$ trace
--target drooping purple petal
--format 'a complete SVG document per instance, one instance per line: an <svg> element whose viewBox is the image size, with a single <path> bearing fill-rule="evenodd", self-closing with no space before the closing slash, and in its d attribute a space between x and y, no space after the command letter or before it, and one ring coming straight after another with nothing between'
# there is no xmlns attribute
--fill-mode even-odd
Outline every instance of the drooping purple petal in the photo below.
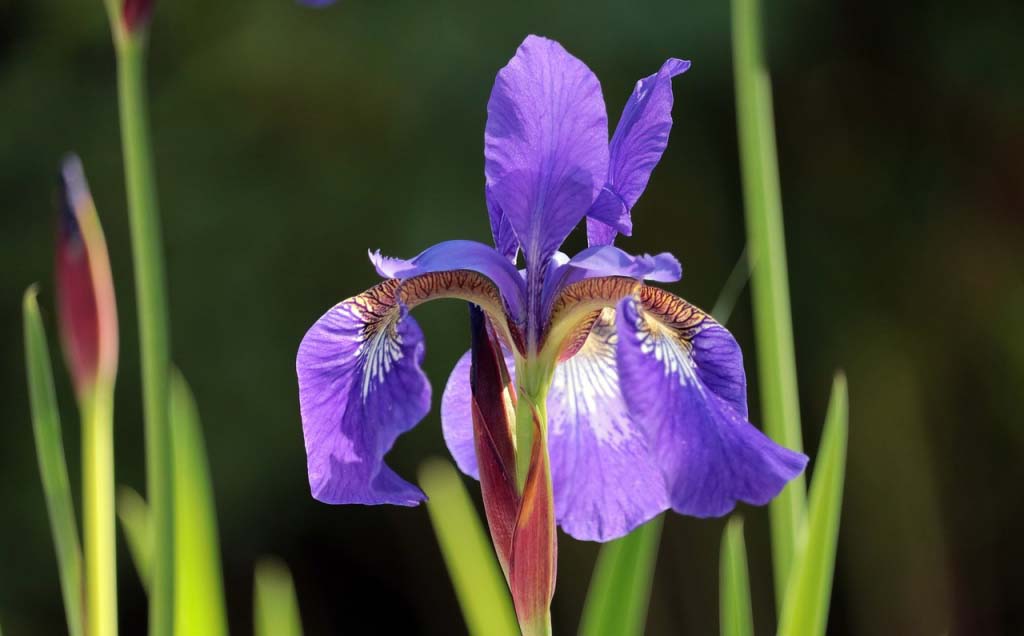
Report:
<svg viewBox="0 0 1024 636"><path fill-rule="evenodd" d="M630 211L645 189L651 174L666 148L672 124L671 110L673 103L671 79L689 69L691 62L672 58L665 62L657 73L638 81L623 111L610 144L610 160L607 188L619 196L625 208L624 213L628 220ZM588 214L588 239L591 245L612 243L617 233L630 234L621 229L627 223L615 215L623 215L623 210L608 201L599 200Z"/></svg>
<svg viewBox="0 0 1024 636"><path fill-rule="evenodd" d="M668 497L660 470L649 451L646 430L632 418L623 399L616 362L616 336L613 310L607 309L595 324L583 348L574 356L557 367L548 399L549 437L557 520L564 531L578 539L604 542L623 536L641 524L668 508Z"/></svg>
<svg viewBox="0 0 1024 636"><path fill-rule="evenodd" d="M581 540L609 541L623 535L668 507L668 498L661 473L647 447L646 430L631 419L619 388L615 356L615 332L610 309L596 324L583 348L572 358L557 367L548 399L549 445L557 521L564 531ZM469 379L470 357L468 351L456 364L443 394L441 412L445 441L459 468L466 474L479 479L472 427Z"/></svg>
<svg viewBox="0 0 1024 636"><path fill-rule="evenodd" d="M619 302L617 321L619 340L617 360L626 402L634 419L646 425L650 446L664 477L674 511L702 518L727 514L740 501L760 506L776 496L787 482L803 471L807 457L778 445L747 421L742 376L742 361L738 347L727 331L698 309L662 290L642 289L639 302L629 297Z"/></svg>
<svg viewBox="0 0 1024 636"><path fill-rule="evenodd" d="M488 104L488 115L485 133L485 166L486 184L493 199L513 228L524 252L528 269L540 271L546 258L555 251L593 203L608 174L607 118L599 81L589 68L553 40L530 35L523 42L512 59L498 74Z"/></svg>
<svg viewBox="0 0 1024 636"><path fill-rule="evenodd" d="M429 412L431 388L420 367L425 350L421 329L394 298L397 281L387 281L360 295L341 302L326 313L310 328L299 347L296 364L301 410L311 492L316 499L328 503L416 505L426 499L420 489L402 479L383 462L397 437L415 426Z"/></svg>
<svg viewBox="0 0 1024 636"><path fill-rule="evenodd" d="M458 270L468 270L483 274L497 286L512 316L518 320L523 316L525 287L521 276L513 264L493 248L482 243L464 240L451 240L434 245L409 260L382 256L379 251L370 253L371 261L380 275L387 278L405 279L429 273Z"/></svg>

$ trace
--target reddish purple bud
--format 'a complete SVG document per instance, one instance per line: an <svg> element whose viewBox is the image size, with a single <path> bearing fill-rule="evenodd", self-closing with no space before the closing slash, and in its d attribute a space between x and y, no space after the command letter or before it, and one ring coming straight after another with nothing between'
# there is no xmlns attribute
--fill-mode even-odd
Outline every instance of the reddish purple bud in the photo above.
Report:
<svg viewBox="0 0 1024 636"><path fill-rule="evenodd" d="M123 22L127 31L131 33L148 25L152 14L154 4L154 0L124 0L122 11Z"/></svg>
<svg viewBox="0 0 1024 636"><path fill-rule="evenodd" d="M101 379L112 383L116 373L118 349L118 333L116 307L110 265L105 241L79 158L71 155L63 163L60 177L59 212L55 266L59 324L65 356L77 393L81 395Z"/></svg>
<svg viewBox="0 0 1024 636"><path fill-rule="evenodd" d="M516 455L510 422L510 409L515 396L500 347L495 337L487 328L485 316L479 308L471 305L472 363L470 375L472 394L472 414L475 445L485 511L494 546L504 573L508 579L514 529L519 512L519 495L516 483Z"/></svg>
<svg viewBox="0 0 1024 636"><path fill-rule="evenodd" d="M533 408L534 433L529 470L522 496L520 512L514 532L511 566L510 587L518 619L524 636L548 633L550 605L555 590L557 549L556 525L550 470L545 433L540 425L540 414Z"/></svg>

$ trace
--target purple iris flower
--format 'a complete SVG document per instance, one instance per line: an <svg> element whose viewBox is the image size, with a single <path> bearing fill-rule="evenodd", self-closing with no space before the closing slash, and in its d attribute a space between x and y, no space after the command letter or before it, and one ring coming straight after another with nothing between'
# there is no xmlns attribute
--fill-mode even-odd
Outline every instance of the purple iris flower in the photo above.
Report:
<svg viewBox="0 0 1024 636"><path fill-rule="evenodd" d="M672 282L681 278L680 263L670 254L634 256L612 245L617 235L632 233L631 214L665 148L671 127L672 78L688 70L689 62L669 58L657 72L637 82L611 138L600 84L589 68L554 41L530 35L497 76L488 104L485 134L485 196L495 247L463 240L441 242L408 261L371 254L371 260L385 281L334 306L309 329L298 350L297 369L310 485L314 498L330 503L417 505L426 496L383 462L397 437L419 423L430 410L431 387L420 366L424 353L424 334L408 312L429 299L458 298L479 307L504 362L515 399L533 405L545 462L549 457L555 520L567 533L579 539L605 541L620 537L666 509L697 517L724 516L740 501L764 505L806 466L806 456L775 444L748 421L742 352L732 335L700 308L643 281ZM468 351L453 368L440 405L445 440L461 471L480 479L474 424L473 356ZM558 251L563 242L585 217L589 247L571 258Z"/></svg>

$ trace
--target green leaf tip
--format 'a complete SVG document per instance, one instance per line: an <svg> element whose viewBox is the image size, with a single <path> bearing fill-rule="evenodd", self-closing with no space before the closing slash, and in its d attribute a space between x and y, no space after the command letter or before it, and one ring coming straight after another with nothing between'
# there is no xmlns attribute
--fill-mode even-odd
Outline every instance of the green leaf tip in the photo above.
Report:
<svg viewBox="0 0 1024 636"><path fill-rule="evenodd" d="M844 482L848 435L848 395L845 375L840 371L834 379L828 410L812 478L807 518L799 536L793 567L786 590L785 601L780 615L779 636L822 636L826 632L839 529Z"/></svg>
<svg viewBox="0 0 1024 636"><path fill-rule="evenodd" d="M254 576L254 636L302 636L302 627L297 598L291 573L284 561L275 557L264 557L256 564Z"/></svg>
<svg viewBox="0 0 1024 636"><path fill-rule="evenodd" d="M752 636L753 628L748 569L742 517L734 515L727 523L723 532L720 560L720 633L724 636Z"/></svg>
<svg viewBox="0 0 1024 636"><path fill-rule="evenodd" d="M34 283L26 289L23 298L24 339L27 380L38 464L56 553L60 582L69 634L73 636L82 636L84 629L83 597L83 560L63 443L61 426L49 350L37 300L38 288Z"/></svg>
<svg viewBox="0 0 1024 636"><path fill-rule="evenodd" d="M419 483L429 498L427 509L468 629L470 634L517 635L519 631L508 588L479 515L457 471L449 462L435 458L424 461L419 470Z"/></svg>

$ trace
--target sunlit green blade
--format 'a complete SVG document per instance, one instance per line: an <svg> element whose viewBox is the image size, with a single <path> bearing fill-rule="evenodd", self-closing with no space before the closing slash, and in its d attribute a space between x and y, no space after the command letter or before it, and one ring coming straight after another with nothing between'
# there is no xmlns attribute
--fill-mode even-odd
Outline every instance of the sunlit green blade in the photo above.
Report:
<svg viewBox="0 0 1024 636"><path fill-rule="evenodd" d="M723 532L720 560L720 628L722 636L751 636L753 631L748 569L742 518L734 516L728 522Z"/></svg>
<svg viewBox="0 0 1024 636"><path fill-rule="evenodd" d="M278 558L268 557L258 562L255 569L254 586L254 636L302 636L302 628L296 593L290 572L286 564Z"/></svg>
<svg viewBox="0 0 1024 636"><path fill-rule="evenodd" d="M657 552L662 530L663 516L658 516L624 537L608 543L602 547L592 577L579 629L580 636L627 636L643 634L646 621Z"/></svg>
<svg viewBox="0 0 1024 636"><path fill-rule="evenodd" d="M425 461L419 472L420 485L429 497L427 509L467 626L469 634L518 635L519 630L509 591L488 536L458 473L448 462L438 459Z"/></svg>
<svg viewBox="0 0 1024 636"><path fill-rule="evenodd" d="M70 636L81 636L84 628L82 611L83 593L82 555L71 494L49 352L36 298L36 290L34 286L25 291L23 302L24 334L27 376L37 456L56 554L68 628Z"/></svg>
<svg viewBox="0 0 1024 636"><path fill-rule="evenodd" d="M139 493L130 487L123 486L118 490L117 503L117 514L120 520L127 542L131 557L143 586L148 590L150 573L151 546L152 540L150 534L148 505Z"/></svg>
<svg viewBox="0 0 1024 636"><path fill-rule="evenodd" d="M227 634L227 624L215 506L208 462L198 413L190 388L182 375L176 369L171 378L171 422L174 463L175 558L176 562L175 585L175 634L201 634L212 636Z"/></svg>
<svg viewBox="0 0 1024 636"><path fill-rule="evenodd" d="M845 376L838 374L834 381L824 429L815 464L810 490L807 522L801 533L781 615L778 634L788 636L819 636L825 634L827 623L839 527L845 470L848 430L848 396Z"/></svg>
<svg viewBox="0 0 1024 636"><path fill-rule="evenodd" d="M763 424L767 435L790 449L802 451L802 444L780 190L778 172L770 81L762 50L758 0L732 0L733 55L738 133L749 252L752 274L751 282ZM802 476L793 480L773 502L770 509L773 559L777 608L781 606L793 554L796 530L802 523L806 507L805 483Z"/></svg>

